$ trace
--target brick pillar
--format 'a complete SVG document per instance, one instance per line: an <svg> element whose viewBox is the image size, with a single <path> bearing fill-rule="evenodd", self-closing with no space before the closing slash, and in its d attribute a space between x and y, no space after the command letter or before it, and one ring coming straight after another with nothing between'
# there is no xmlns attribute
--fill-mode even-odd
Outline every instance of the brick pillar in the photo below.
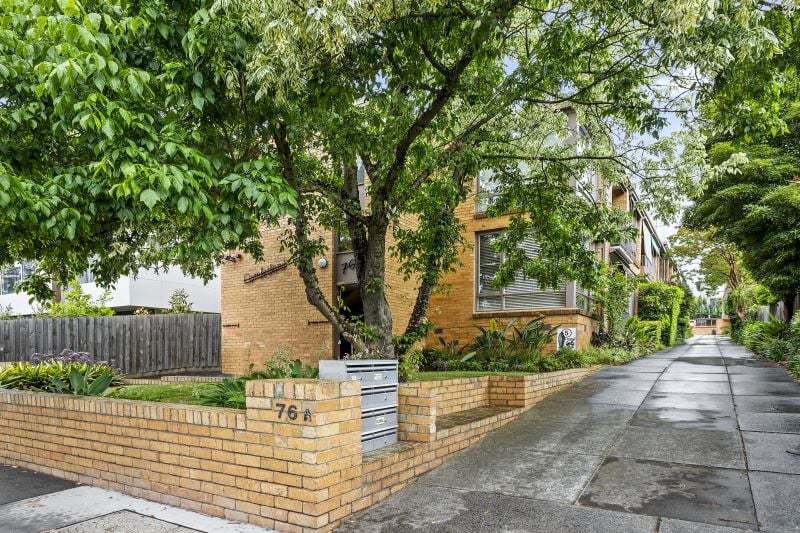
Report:
<svg viewBox="0 0 800 533"><path fill-rule="evenodd" d="M435 440L436 426L438 388L422 383L404 383L399 385L398 428L398 440L403 441L428 442Z"/></svg>
<svg viewBox="0 0 800 533"><path fill-rule="evenodd" d="M262 507L262 516L276 520L276 529L312 531L323 529L337 518L337 509L348 504L343 499L347 493L360 486L362 453L361 448L361 410L360 381L302 380L258 380L247 382L247 430L261 434L261 443L272 448L274 456L262 458L262 467L274 471L275 504L270 507Z"/></svg>

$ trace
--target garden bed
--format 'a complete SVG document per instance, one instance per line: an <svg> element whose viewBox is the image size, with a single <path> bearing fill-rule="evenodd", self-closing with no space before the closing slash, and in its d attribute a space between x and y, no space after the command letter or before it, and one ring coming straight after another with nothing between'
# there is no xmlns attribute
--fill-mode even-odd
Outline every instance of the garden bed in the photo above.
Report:
<svg viewBox="0 0 800 533"><path fill-rule="evenodd" d="M203 395L212 393L214 387L213 383L172 383L168 384L126 385L112 389L104 395L109 398L148 401L190 405L201 405Z"/></svg>

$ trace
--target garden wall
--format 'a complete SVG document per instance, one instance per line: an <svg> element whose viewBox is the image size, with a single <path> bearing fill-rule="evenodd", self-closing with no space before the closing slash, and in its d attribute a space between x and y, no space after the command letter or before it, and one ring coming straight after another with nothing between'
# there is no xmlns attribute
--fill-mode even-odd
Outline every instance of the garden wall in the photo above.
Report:
<svg viewBox="0 0 800 533"><path fill-rule="evenodd" d="M0 461L191 510L284 531L328 531L341 520L403 488L411 479L441 464L447 457L515 418L541 398L595 371L594 367L534 376L494 376L473 382L470 393L454 402L451 384L446 381L402 384L400 395L401 443L362 455L360 439L360 383L317 380L271 380L248 382L246 411L4 390L0 391ZM438 413L440 402L450 414Z"/></svg>

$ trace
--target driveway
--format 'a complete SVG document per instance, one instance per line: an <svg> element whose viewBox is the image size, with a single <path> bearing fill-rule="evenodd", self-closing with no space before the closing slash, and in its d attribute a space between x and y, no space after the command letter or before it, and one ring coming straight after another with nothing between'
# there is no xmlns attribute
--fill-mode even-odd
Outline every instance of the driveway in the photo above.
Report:
<svg viewBox="0 0 800 533"><path fill-rule="evenodd" d="M363 532L436 531L468 532L475 531L720 533L753 530L780 532L800 532L800 385L776 364L755 360L750 352L721 336L700 336L687 343L622 366L603 369L590 378L541 402L518 420L497 431L395 495L350 520L340 530Z"/></svg>

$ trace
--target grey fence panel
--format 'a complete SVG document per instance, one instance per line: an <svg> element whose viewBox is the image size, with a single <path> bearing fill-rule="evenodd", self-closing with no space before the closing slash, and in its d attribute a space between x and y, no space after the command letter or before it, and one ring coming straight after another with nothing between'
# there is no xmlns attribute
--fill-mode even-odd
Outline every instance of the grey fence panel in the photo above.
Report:
<svg viewBox="0 0 800 533"><path fill-rule="evenodd" d="M65 348L89 353L96 360L108 360L128 375L143 375L185 370L218 370L221 366L221 317L217 314L182 314L178 315L157 315L0 320L0 362L17 361L28 361L33 354L58 354Z"/></svg>

